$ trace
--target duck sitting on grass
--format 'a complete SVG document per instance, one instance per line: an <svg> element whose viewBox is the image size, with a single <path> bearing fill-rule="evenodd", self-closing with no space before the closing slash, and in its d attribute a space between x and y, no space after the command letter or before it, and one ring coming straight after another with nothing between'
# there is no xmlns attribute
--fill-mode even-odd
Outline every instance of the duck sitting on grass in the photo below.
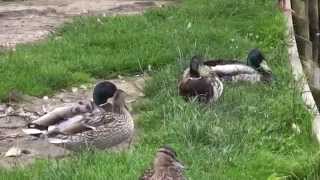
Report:
<svg viewBox="0 0 320 180"><path fill-rule="evenodd" d="M187 100L195 98L200 102L205 103L209 103L217 101L222 94L223 90L223 84L215 73L210 72L210 68L203 64L203 60L198 56L194 56L191 60L189 68L184 71L182 79L179 84L179 94Z"/></svg>
<svg viewBox="0 0 320 180"><path fill-rule="evenodd" d="M169 146L160 147L155 157L153 162L153 166L151 169L147 169L139 179L142 180L184 180L186 179L183 174L184 166L177 159L177 155L175 151L170 147Z"/></svg>
<svg viewBox="0 0 320 180"><path fill-rule="evenodd" d="M60 107L32 122L28 125L29 129L24 129L24 132L31 135L40 134L45 135L50 143L65 147L65 148L76 151L86 148L91 148L104 149L112 147L127 141L130 142L133 136L134 126L133 119L125 103L125 99L126 93L116 87L113 83L106 81L99 83L95 86L93 94L94 103L82 103L67 107Z"/></svg>
<svg viewBox="0 0 320 180"><path fill-rule="evenodd" d="M274 76L271 69L268 66L262 53L259 49L252 49L249 53L247 59L247 64L241 61L235 60L209 60L203 63L208 66L209 66L211 71L217 74L219 78L225 81L232 81L237 82L237 81L260 82L265 82L269 83L274 80Z"/></svg>

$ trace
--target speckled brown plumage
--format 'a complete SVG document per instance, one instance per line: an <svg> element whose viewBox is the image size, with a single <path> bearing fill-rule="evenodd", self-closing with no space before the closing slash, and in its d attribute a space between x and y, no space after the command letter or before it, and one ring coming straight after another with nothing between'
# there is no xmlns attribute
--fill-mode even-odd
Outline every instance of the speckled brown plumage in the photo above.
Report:
<svg viewBox="0 0 320 180"><path fill-rule="evenodd" d="M126 92L116 88L115 85L110 82L104 81L97 85L93 94L94 100L94 105L91 101L89 104L77 104L73 106L60 107L32 122L27 129L22 130L27 134L44 136L50 143L77 151L86 148L91 148L104 149L113 147L123 143L131 142L134 132L134 124L133 119L125 103Z"/></svg>
<svg viewBox="0 0 320 180"><path fill-rule="evenodd" d="M193 57L190 63L190 68L186 69L183 74L182 80L179 83L179 94L187 100L194 99L194 98L200 102L205 103L209 103L217 101L218 99L221 95L223 91L223 85L222 83L216 74L208 72L210 71L209 67L205 66L202 61L200 57L194 56L196 57Z"/></svg>
<svg viewBox="0 0 320 180"><path fill-rule="evenodd" d="M125 141L130 141L133 135L134 131L134 123L131 115L125 105L124 94L123 90L117 90L113 98L114 100L111 109L109 108L110 111L100 110L89 115L84 118L84 123L93 129L85 131L80 133L72 134L58 134L53 138L49 138L49 142L74 150L78 150L84 147L92 147L96 148L101 149L109 148L117 145Z"/></svg>
<svg viewBox="0 0 320 180"><path fill-rule="evenodd" d="M184 180L186 179L183 174L184 166L177 160L177 156L173 149L167 146L160 148L156 154L155 158L153 162L153 167L149 169L147 169L139 179L142 180Z"/></svg>

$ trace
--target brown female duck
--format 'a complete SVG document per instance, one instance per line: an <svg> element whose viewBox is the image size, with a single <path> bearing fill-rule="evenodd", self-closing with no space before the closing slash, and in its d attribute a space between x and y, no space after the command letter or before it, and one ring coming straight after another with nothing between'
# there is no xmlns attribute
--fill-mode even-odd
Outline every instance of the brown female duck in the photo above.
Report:
<svg viewBox="0 0 320 180"><path fill-rule="evenodd" d="M184 166L177 159L177 154L171 147L165 146L161 148L160 148L157 153L153 162L153 166L151 169L147 169L144 173L139 179L142 180L184 180L186 179L183 174Z"/></svg>
<svg viewBox="0 0 320 180"><path fill-rule="evenodd" d="M215 73L211 72L209 67L203 64L203 62L201 58L197 56L193 56L191 60L189 68L185 70L182 79L179 84L179 94L185 98L187 100L189 99L196 98L199 102L208 103L217 101L218 99L221 95L223 91L223 84Z"/></svg>
<svg viewBox="0 0 320 180"><path fill-rule="evenodd" d="M132 117L127 108L125 101L125 92L114 87L116 86L107 80L96 85L93 93L94 105L90 104L68 107L63 107L59 109L68 109L63 112L69 112L67 113L61 114L61 110L57 109L38 119L29 124L29 127L42 128L46 127L45 131L39 129L40 133L45 134L48 138L48 142L65 147L72 150L79 150L85 147L103 149L109 148L117 145L125 141L131 141L134 130L134 125ZM89 107L84 110L82 106Z"/></svg>

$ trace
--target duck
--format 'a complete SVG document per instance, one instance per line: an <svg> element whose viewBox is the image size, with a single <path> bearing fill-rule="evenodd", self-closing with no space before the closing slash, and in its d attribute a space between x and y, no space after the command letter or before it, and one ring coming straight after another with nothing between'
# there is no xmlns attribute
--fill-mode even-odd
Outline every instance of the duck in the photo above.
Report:
<svg viewBox="0 0 320 180"><path fill-rule="evenodd" d="M207 104L209 103L216 102L223 92L223 84L219 78L214 72L210 72L210 68L204 65L203 59L199 56L196 55L191 58L190 65L184 72L178 86L179 86L179 94L186 100L195 99L199 102Z"/></svg>
<svg viewBox="0 0 320 180"><path fill-rule="evenodd" d="M108 81L103 81L96 85L93 91L93 102L83 103L85 102L78 103L71 106L57 108L52 111L28 124L28 128L23 130L25 133L31 135L40 134L45 136L49 143L75 151L79 151L85 148L89 148L104 149L111 148L125 142L131 143L134 131L134 124L132 116L129 111L127 106L125 100L127 94L122 90L117 88L114 84Z"/></svg>
<svg viewBox="0 0 320 180"><path fill-rule="evenodd" d="M157 152L154 159L152 167L144 171L144 173L140 176L139 180L184 180L187 178L183 175L185 167L178 159L177 161L177 154L174 149L169 146L165 145L167 146L160 147Z"/></svg>
<svg viewBox="0 0 320 180"><path fill-rule="evenodd" d="M204 62L204 65L209 66L211 71L217 74L220 79L224 81L230 81L234 82L245 81L254 83L259 82L271 83L275 78L270 67L267 64L264 56L261 51L257 48L250 50L247 57L247 61L245 64L243 61L235 60L226 60L222 59L214 60L208 60Z"/></svg>

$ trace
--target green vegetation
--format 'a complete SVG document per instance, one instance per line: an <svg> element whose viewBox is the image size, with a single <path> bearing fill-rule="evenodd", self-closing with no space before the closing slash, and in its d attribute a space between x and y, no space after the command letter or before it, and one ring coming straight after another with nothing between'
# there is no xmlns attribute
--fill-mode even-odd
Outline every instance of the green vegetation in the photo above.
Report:
<svg viewBox="0 0 320 180"><path fill-rule="evenodd" d="M286 41L284 19L275 7L275 2L268 0L185 0L179 6L150 11L141 16L100 18L103 24L98 22L96 17L78 19L75 23L67 25L47 41L39 44L18 47L16 52L2 54L0 64L0 97L4 100L10 90L15 89L34 95L42 95L63 87L90 80L90 78L107 78L119 73L134 73L146 68L149 64L157 68L152 80L147 84L146 91L147 98L136 106L135 110L141 114L135 123L139 130L139 140L130 151L119 153L85 152L72 157L68 160L50 161L39 161L33 167L11 171L0 171L1 177L8 179L136 179L150 163L157 148L164 144L170 144L177 150L179 157L188 167L186 174L190 179L235 179L239 180L256 179L317 179L319 170L319 162L318 147L311 137L311 116L304 107L302 100L291 75L287 59ZM214 105L207 107L194 103L186 103L177 94L177 83L180 75L192 55L201 54L213 58L245 58L247 53L253 47L259 47L264 51L269 63L277 76L277 81L270 86L261 84L244 84L238 85L226 84L224 93L220 100ZM294 122L302 129L299 135L291 127Z"/></svg>

